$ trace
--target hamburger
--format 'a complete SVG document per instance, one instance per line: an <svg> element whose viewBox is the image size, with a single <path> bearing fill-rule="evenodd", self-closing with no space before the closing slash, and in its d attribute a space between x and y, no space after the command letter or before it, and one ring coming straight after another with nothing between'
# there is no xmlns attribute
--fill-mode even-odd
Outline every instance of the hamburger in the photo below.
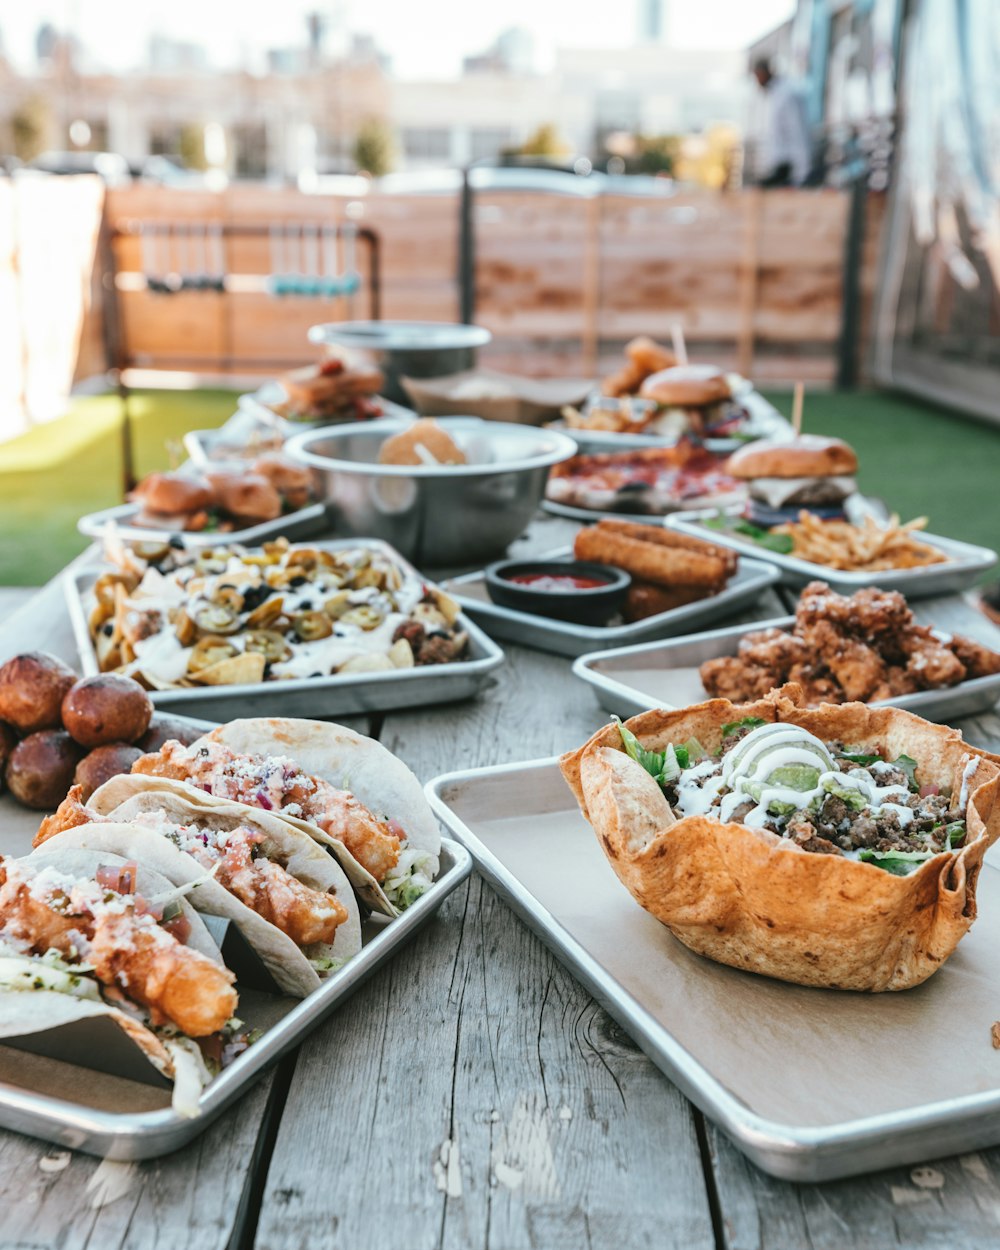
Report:
<svg viewBox="0 0 1000 1250"><path fill-rule="evenodd" d="M659 411L646 428L650 432L669 434L686 429L702 437L711 434L722 437L727 431L725 427L731 422L742 420L746 414L742 408L734 405L731 386L726 374L715 366L704 364L688 364L669 367L647 377L640 387L639 398L656 403Z"/></svg>
<svg viewBox="0 0 1000 1250"><path fill-rule="evenodd" d="M747 518L762 527L771 527L797 520L799 514L804 508L824 520L840 519L845 516L844 503L856 490L857 455L847 443L839 439L807 434L788 441L762 440L744 446L729 457L724 470L730 475L747 482L749 494Z"/></svg>

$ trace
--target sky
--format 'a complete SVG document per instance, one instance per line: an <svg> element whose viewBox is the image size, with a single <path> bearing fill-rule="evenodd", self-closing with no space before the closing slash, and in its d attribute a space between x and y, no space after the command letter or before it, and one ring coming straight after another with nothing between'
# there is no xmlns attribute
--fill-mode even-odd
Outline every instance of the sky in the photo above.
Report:
<svg viewBox="0 0 1000 1250"><path fill-rule="evenodd" d="M635 41L637 0L612 6L601 0L504 0L500 6L457 0L286 0L274 5L252 0L35 0L29 4L0 0L0 33L6 53L21 69L32 66L35 30L46 19L61 31L74 30L98 62L109 69L128 69L142 64L151 33L203 43L214 66L253 63L266 48L303 43L305 14L312 10L324 11L353 31L372 34L381 48L390 55L395 73L405 78L446 77L459 73L462 55L483 50L505 27L524 26L535 38L539 68L544 68L556 46L586 47L625 46ZM663 0L669 43L680 48L741 48L791 15L793 0Z"/></svg>

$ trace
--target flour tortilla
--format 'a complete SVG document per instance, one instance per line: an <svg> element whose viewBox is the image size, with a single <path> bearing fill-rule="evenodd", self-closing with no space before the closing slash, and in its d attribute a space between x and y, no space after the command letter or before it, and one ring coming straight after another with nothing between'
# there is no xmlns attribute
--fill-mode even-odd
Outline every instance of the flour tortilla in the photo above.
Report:
<svg viewBox="0 0 1000 1250"><path fill-rule="evenodd" d="M183 1038L167 1042L135 1018L110 1004L75 998L65 993L46 989L14 990L0 988L0 1039L23 1037L61 1027L83 1019L101 1016L109 1018L129 1037L155 1069L171 1081L178 1076L176 1060L183 1060L183 1048L194 1046ZM47 844L21 861L39 870L50 867L72 876L92 879L101 866L123 866L129 861L122 856L91 849L67 847L55 848ZM180 909L191 926L186 945L222 965L221 954L204 923L186 900L180 898ZM146 865L138 864L135 891L148 900L167 895L174 898L176 891L170 880ZM190 1070L194 1061L202 1070L205 1066L194 1059L192 1050L185 1066ZM194 1114L187 1102L177 1110L185 1114Z"/></svg>
<svg viewBox="0 0 1000 1250"><path fill-rule="evenodd" d="M440 830L419 781L410 769L381 744L335 723L285 718L257 718L231 721L206 735L206 740L224 743L237 753L289 757L304 772L351 793L378 817L395 819L406 833L408 846L425 852L429 860L427 875L433 879L440 869ZM344 844L305 820L274 813L332 850L360 897L374 909L392 917L399 914L376 880L355 860Z"/></svg>
<svg viewBox="0 0 1000 1250"><path fill-rule="evenodd" d="M851 704L805 709L798 686L788 686L753 704L737 705L719 699L675 711L651 711L626 722L647 749L657 749L695 737L713 754L721 747L723 725L749 716L799 725L826 741L841 740L848 748L881 745L889 759L904 753L917 760L920 781L959 794L967 763L976 761L967 783L967 842L961 849L938 854L905 877L898 877L870 863L806 851L768 831L703 816L676 818L648 773L626 755L616 723L602 728L583 747L562 757L560 765L616 874L637 900L689 948L727 965L806 985L872 991L905 989L921 983L943 964L976 918L975 888L985 851L1000 834L1000 767L965 745L959 733L898 709Z"/></svg>
<svg viewBox="0 0 1000 1250"><path fill-rule="evenodd" d="M111 818L116 824L94 823L78 826L51 837L43 845L54 849L81 846L118 853L158 871L175 885L200 882L187 898L198 911L233 920L284 992L302 998L320 986L322 980L310 960L333 960L337 968L361 949L360 913L351 885L336 861L311 839L275 816L253 807L214 799L184 782L142 775L123 775L111 779L92 794L87 806L97 814ZM209 870L159 832L133 822L139 813L162 809L173 823L224 831L244 826L263 835L262 852L310 887L335 895L348 911L348 918L337 928L333 944L317 943L303 949L207 874Z"/></svg>

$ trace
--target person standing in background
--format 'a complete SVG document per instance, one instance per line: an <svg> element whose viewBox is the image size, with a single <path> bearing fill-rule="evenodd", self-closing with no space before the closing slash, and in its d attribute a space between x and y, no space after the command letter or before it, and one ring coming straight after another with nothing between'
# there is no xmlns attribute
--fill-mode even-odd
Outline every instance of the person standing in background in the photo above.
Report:
<svg viewBox="0 0 1000 1250"><path fill-rule="evenodd" d="M758 184L763 187L802 185L809 177L812 162L811 147L804 100L798 86L792 81L773 73L769 60L761 59L754 63L753 74L764 93L763 123L759 138L759 153L757 162Z"/></svg>

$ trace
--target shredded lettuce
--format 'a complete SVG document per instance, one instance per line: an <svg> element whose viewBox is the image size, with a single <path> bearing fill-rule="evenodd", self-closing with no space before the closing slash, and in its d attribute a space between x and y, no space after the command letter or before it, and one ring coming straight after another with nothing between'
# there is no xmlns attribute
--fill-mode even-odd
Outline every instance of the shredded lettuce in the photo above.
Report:
<svg viewBox="0 0 1000 1250"><path fill-rule="evenodd" d="M899 768L906 773L910 790L915 792L919 789L915 775L918 764L916 760L905 754L901 754L896 760L892 761L893 765Z"/></svg>
<svg viewBox="0 0 1000 1250"><path fill-rule="evenodd" d="M627 754L642 767L662 786L669 785L679 777L681 769L689 765L689 751L686 747L675 748L670 743L663 753L645 749L635 735L623 724L619 718L615 717L621 738Z"/></svg>
<svg viewBox="0 0 1000 1250"><path fill-rule="evenodd" d="M723 740L740 729L745 727L752 729L760 726L766 723L762 718L754 717L746 717L739 720L724 724L722 728L722 736Z"/></svg>
<svg viewBox="0 0 1000 1250"><path fill-rule="evenodd" d="M859 860L863 862L870 862L893 875L906 876L920 864L932 858L941 852L928 851L924 852L907 852L899 851L879 852L865 848L859 852Z"/></svg>
<svg viewBox="0 0 1000 1250"><path fill-rule="evenodd" d="M843 752L838 757L858 764L862 766L866 766L881 760L882 757L878 754L871 754Z"/></svg>

